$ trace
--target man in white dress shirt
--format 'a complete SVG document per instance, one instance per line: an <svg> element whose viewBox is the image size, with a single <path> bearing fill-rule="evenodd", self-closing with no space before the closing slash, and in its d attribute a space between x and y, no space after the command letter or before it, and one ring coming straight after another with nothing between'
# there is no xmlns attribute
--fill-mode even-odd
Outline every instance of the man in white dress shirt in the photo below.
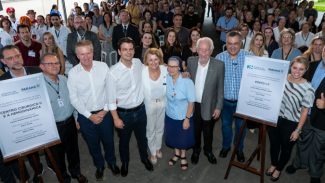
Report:
<svg viewBox="0 0 325 183"><path fill-rule="evenodd" d="M135 52L134 48L135 44L133 40L127 36L119 40L117 46L120 57L120 61L111 68L109 76L109 109L112 115L117 132L119 133L119 146L120 158L122 163L121 170L121 174L124 178L128 174L129 154L129 143L133 130L137 141L137 142L142 163L143 163L148 171L153 171L153 164L149 161L147 152L148 144L146 134L146 130L147 120L145 108L143 101L144 101L144 97L142 85L142 69L143 65L139 59L133 58Z"/></svg>
<svg viewBox="0 0 325 183"><path fill-rule="evenodd" d="M108 95L109 93L107 84L109 75L109 68L104 62L93 61L93 46L91 42L92 41L84 40L76 43L76 55L81 62L70 70L68 80L68 88L69 90L71 103L78 112L78 117L77 121L79 122L81 133L87 144L94 163L97 169L95 176L97 180L103 180L103 176L105 165L105 159L107 162L109 167L114 175L118 175L120 173L119 169L116 165L113 134L113 125L110 114L108 112ZM105 153L103 157L100 143L102 143Z"/></svg>
<svg viewBox="0 0 325 183"><path fill-rule="evenodd" d="M61 22L60 16L57 14L51 14L51 23L54 25L49 29L49 33L50 31L54 37L55 41L65 56L67 56L66 49L67 45L67 41L68 35L70 32L70 30L66 27L62 25L61 25L60 21Z"/></svg>
<svg viewBox="0 0 325 183"><path fill-rule="evenodd" d="M310 26L308 22L306 22L302 24L301 31L295 34L295 43L297 48L302 47L300 46L305 46L309 47L312 40L313 40L314 36L315 35L311 32L310 31Z"/></svg>

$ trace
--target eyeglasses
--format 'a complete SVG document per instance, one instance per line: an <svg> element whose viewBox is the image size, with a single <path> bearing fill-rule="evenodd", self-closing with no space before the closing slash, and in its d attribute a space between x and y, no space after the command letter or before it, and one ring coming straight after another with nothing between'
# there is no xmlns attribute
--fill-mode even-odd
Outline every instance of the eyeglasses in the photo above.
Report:
<svg viewBox="0 0 325 183"><path fill-rule="evenodd" d="M58 62L54 62L56 63L40 63L48 66L57 66L61 64Z"/></svg>
<svg viewBox="0 0 325 183"><path fill-rule="evenodd" d="M285 35L287 36L282 36L282 38L292 38L292 36L290 35Z"/></svg>

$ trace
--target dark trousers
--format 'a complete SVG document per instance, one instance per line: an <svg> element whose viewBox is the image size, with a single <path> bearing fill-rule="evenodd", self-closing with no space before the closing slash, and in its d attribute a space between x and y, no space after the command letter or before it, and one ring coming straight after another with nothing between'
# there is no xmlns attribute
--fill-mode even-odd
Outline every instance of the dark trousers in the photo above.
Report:
<svg viewBox="0 0 325 183"><path fill-rule="evenodd" d="M60 170L64 177L67 176L67 170L65 160L65 155L67 156L68 168L70 173L72 177L75 177L81 173L80 170L80 160L78 142L78 137L77 130L73 116L72 116L64 122L56 123L59 135L62 143L52 147L51 148L52 153L57 164Z"/></svg>
<svg viewBox="0 0 325 183"><path fill-rule="evenodd" d="M195 144L193 150L196 152L200 152L201 148L201 135L203 131L203 137L204 143L203 150L208 153L212 152L212 151L213 131L215 123L215 120L211 119L212 120L203 120L201 116L201 104L199 103L195 103L194 120L195 141Z"/></svg>
<svg viewBox="0 0 325 183"><path fill-rule="evenodd" d="M147 150L148 146L148 144L146 134L147 117L146 116L145 106L143 104L138 110L129 112L123 112L118 109L117 110L119 116L122 121L123 121L124 125L123 129L117 129L118 134L120 139L119 142L120 160L121 158L122 163L128 163L129 161L129 143L133 130L137 141L139 153L142 161L148 158Z"/></svg>
<svg viewBox="0 0 325 183"><path fill-rule="evenodd" d="M3 156L1 150L0 152L0 177L2 182L7 183L15 183L16 181L14 176L10 167L10 165L8 165L4 164L3 160ZM12 162L8 162L11 164L12 163L16 163L17 165L17 161L16 160Z"/></svg>
<svg viewBox="0 0 325 183"><path fill-rule="evenodd" d="M93 162L97 169L98 168L103 168L105 164L104 158L102 154L101 146L101 142L102 143L105 153L105 160L106 160L108 164L116 164L115 150L114 145L114 131L113 125L112 118L110 113L107 113L102 122L98 124L95 124L90 120L84 116L80 114L78 114L78 121L80 125L80 130L84 139L86 142L90 153L93 159Z"/></svg>
<svg viewBox="0 0 325 183"><path fill-rule="evenodd" d="M277 170L282 171L285 166L289 160L290 158L292 149L295 143L294 141L290 141L290 137L292 133L296 128L298 124L299 123L295 122L279 117L277 124L277 127L269 127L268 130L269 138L270 142L270 146L271 164L276 167Z"/></svg>

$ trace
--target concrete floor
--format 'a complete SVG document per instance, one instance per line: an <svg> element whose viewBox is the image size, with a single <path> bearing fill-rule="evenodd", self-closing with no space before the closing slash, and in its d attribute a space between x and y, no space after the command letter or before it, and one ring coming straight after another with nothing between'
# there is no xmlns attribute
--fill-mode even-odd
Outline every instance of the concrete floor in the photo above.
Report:
<svg viewBox="0 0 325 183"><path fill-rule="evenodd" d="M163 145L162 149L163 157L154 167L154 172L148 172L144 167L140 160L134 136L133 135L130 145L131 153L131 159L129 167L129 172L128 176L124 178L120 176L118 177L113 176L110 170L105 169L105 178L103 182L116 183L128 183L126 182L142 183L211 183L215 182L220 183L259 183L259 177L255 175L233 167L227 180L224 180L224 176L230 159L230 152L227 158L222 159L218 157L219 152L221 148L221 142L222 138L220 128L221 130L221 125L219 121L215 127L213 147L213 151L217 158L218 163L214 165L209 164L205 156L201 152L200 160L197 165L192 165L190 162L191 151L188 152L189 167L187 171L181 171L179 163L172 167L168 166L168 160L173 156L173 150ZM88 179L90 183L96 182L94 174L96 170L93 164L87 146L79 134L79 143L81 159L81 168L82 172ZM289 175L283 172L279 181L279 183L309 183L309 176L307 170L302 170L293 175ZM257 141L257 133L252 133L248 132L245 142L245 148L244 150L246 157L252 152L256 145ZM217 41L218 39L210 18L208 18L205 23L203 33L204 36L208 36ZM45 183L53 183L58 182L55 176L55 174L47 169L46 170L43 176ZM118 139L116 136L115 141L117 163L119 167L120 165L118 150ZM269 147L267 144L266 155L266 168L270 165L269 156ZM265 181L266 183L270 182L269 177L265 177ZM43 165L47 165L46 164L42 156ZM258 162L255 161L254 163L258 168ZM75 183L78 182L74 180L71 182Z"/></svg>

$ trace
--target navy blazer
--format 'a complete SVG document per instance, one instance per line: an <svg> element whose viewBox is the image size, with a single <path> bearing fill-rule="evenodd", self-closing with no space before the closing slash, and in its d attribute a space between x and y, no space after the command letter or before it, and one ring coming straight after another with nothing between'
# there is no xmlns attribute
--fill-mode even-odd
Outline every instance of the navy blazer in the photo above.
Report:
<svg viewBox="0 0 325 183"><path fill-rule="evenodd" d="M139 46L140 46L140 35L137 27L131 24L129 24L127 30L126 35L124 35L123 28L122 24L118 24L120 25L115 26L113 30L112 37L112 42L113 48L114 50L118 50L118 42L121 38L125 37L129 37L133 39L135 43L134 49Z"/></svg>

